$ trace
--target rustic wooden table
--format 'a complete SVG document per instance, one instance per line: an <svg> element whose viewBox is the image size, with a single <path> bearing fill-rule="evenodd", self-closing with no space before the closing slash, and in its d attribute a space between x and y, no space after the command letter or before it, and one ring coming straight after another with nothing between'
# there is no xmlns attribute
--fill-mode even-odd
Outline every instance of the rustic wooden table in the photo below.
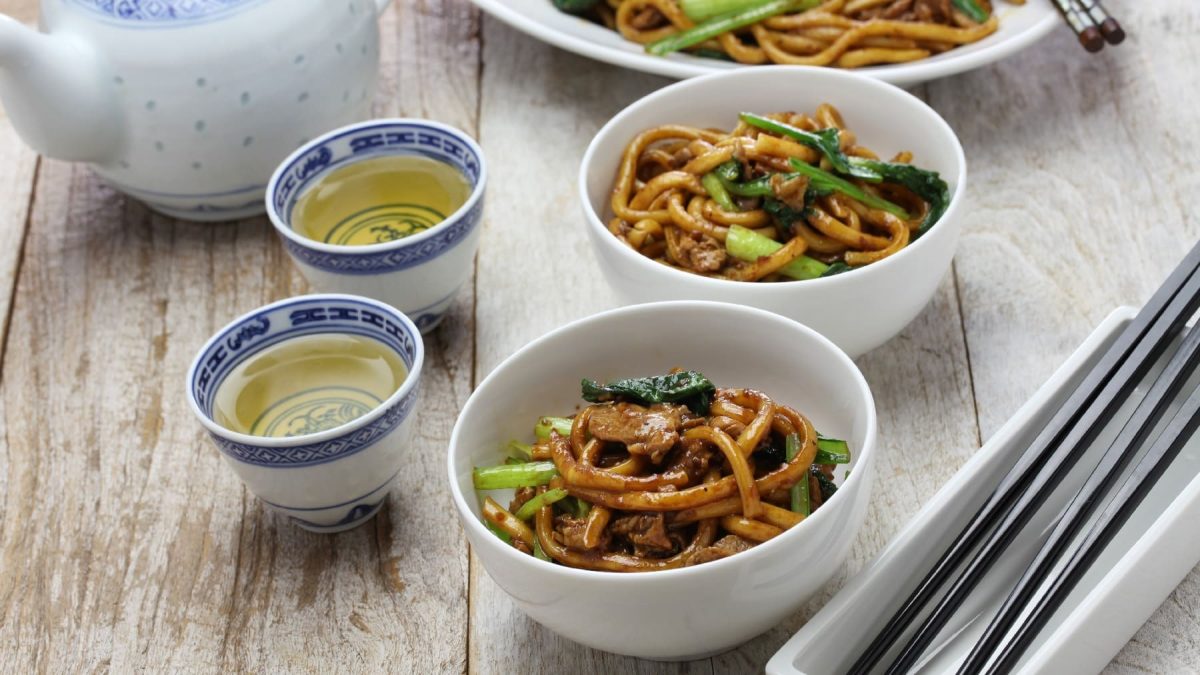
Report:
<svg viewBox="0 0 1200 675"><path fill-rule="evenodd" d="M1094 57L1083 52L1065 29L1006 63L916 89L960 134L971 165L970 205L958 257L933 302L899 338L858 360L875 392L880 415L881 475L867 523L845 568L823 593L781 626L736 650L704 661L680 664L644 662L581 648L526 620L470 555L445 492L444 452L454 417L475 383L515 349L551 328L616 304L586 243L574 192L575 171L588 138L613 112L667 81L587 61L536 42L480 14L464 0L405 0L392 6L382 24L385 50L377 113L435 118L476 133L493 163L486 226L474 276L443 328L427 339L426 385L412 462L378 519L352 532L328 536L307 533L268 511L245 490L208 441L186 405L182 378L193 353L217 327L255 306L307 290L263 217L221 225L186 224L158 215L102 185L85 167L38 158L0 118L0 305L3 353L0 441L0 670L12 672L183 670L460 672L739 673L759 670L772 653L893 535L1116 305L1142 302L1200 231L1185 201L1200 192L1197 64L1200 9L1188 0L1130 3L1122 10L1131 39ZM1161 607L1108 668L1111 673L1200 672L1200 574L1197 570ZM3 0L0 9L29 22L36 18L35 0Z"/></svg>

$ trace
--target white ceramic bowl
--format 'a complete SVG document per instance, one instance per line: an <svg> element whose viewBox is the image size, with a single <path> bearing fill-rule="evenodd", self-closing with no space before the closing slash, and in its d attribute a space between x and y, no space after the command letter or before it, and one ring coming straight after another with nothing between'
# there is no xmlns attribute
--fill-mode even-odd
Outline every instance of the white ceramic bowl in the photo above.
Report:
<svg viewBox="0 0 1200 675"><path fill-rule="evenodd" d="M947 123L925 103L897 87L848 72L819 68L771 66L715 74L677 83L649 95L627 107L604 126L590 143L582 162L579 185L586 224L606 277L625 302L640 302L681 299L714 300L763 308L795 319L819 331L853 357L879 346L901 331L929 301L950 265L961 227L966 165L961 145ZM915 165L939 172L952 189L952 202L940 221L921 238L894 256L847 273L822 279L776 283L752 283L706 278L659 264L629 248L607 230L610 194L623 148L638 132L667 122L730 129L741 112L813 111L822 101L836 105L861 143L886 158L901 150L912 150Z"/></svg>
<svg viewBox="0 0 1200 675"><path fill-rule="evenodd" d="M866 514L873 474L876 422L873 399L862 375L846 355L811 329L783 317L752 308L709 302L670 302L627 307L598 314L552 331L509 357L480 384L463 408L452 433L448 459L450 489L469 541L489 574L533 620L568 638L599 649L646 658L674 660L695 658L724 651L765 631L788 616L825 583L843 562ZM501 464L508 439L529 439L538 416L571 413L580 403L580 378L601 379L662 373L676 366L699 370L719 385L756 388L806 414L823 433L847 439L854 455L851 473L835 496L804 522L767 543L725 559L676 570L630 574L577 570L538 560L503 543L480 524L480 500L472 485L472 466Z"/></svg>

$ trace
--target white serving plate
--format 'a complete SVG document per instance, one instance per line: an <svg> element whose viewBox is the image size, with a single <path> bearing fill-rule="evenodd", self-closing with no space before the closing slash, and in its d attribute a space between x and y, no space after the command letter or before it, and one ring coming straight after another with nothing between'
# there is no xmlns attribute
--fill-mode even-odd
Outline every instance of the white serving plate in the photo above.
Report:
<svg viewBox="0 0 1200 675"><path fill-rule="evenodd" d="M771 675L814 675L845 671L989 493L1091 365L1136 312L1122 307L1106 318L1065 363L973 458L951 479L883 551L772 657L765 670ZM1200 516L1200 436L1192 439L1032 645L1018 669L1020 673L1084 673L1101 671L1200 559L1200 537L1195 537L1194 524ZM1080 464L1057 489L1023 534L950 622L916 672L929 673L954 672L1037 549L1047 531L1147 389L1159 366L1108 426Z"/></svg>
<svg viewBox="0 0 1200 675"><path fill-rule="evenodd" d="M549 0L471 0L482 10L532 37L580 55L627 68L675 78L685 78L725 70L750 67L724 61L681 54L659 57L646 54L642 46L628 41L615 32L592 22L558 11ZM855 71L901 86L907 86L960 73L990 64L1024 49L1049 33L1059 21L1050 0L1030 0L1024 5L1011 5L1002 0L994 0L1000 20L1000 27L995 33L980 41L917 62L862 68Z"/></svg>

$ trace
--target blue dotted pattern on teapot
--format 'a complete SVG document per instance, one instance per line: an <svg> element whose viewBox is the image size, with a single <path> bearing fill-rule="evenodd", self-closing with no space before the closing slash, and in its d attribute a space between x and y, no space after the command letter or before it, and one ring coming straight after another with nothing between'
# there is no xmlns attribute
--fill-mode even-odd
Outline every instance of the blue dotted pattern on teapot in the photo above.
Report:
<svg viewBox="0 0 1200 675"><path fill-rule="evenodd" d="M69 0L74 4L116 22L146 25L179 24L190 24L201 23L221 18L237 12L264 0Z"/></svg>

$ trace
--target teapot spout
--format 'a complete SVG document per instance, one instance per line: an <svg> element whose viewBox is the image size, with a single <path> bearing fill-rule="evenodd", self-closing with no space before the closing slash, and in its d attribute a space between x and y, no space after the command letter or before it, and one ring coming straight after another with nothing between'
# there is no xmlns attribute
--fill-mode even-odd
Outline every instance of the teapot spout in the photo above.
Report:
<svg viewBox="0 0 1200 675"><path fill-rule="evenodd" d="M29 28L6 16L0 15L0 100L17 131L29 145L45 155L66 160L104 163L113 160L123 143L123 125L111 79L104 71L101 59L85 44L70 36L45 34Z"/></svg>

